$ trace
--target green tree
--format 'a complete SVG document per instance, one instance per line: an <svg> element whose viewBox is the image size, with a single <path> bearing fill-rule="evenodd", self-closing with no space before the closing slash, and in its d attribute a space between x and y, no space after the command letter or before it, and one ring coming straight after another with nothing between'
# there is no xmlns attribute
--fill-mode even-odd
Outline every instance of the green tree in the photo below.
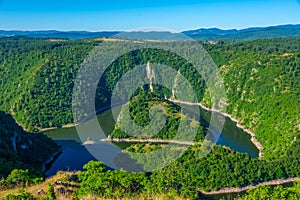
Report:
<svg viewBox="0 0 300 200"><path fill-rule="evenodd" d="M46 200L56 200L57 199L55 193L54 188L49 182L48 186L48 190L46 196Z"/></svg>

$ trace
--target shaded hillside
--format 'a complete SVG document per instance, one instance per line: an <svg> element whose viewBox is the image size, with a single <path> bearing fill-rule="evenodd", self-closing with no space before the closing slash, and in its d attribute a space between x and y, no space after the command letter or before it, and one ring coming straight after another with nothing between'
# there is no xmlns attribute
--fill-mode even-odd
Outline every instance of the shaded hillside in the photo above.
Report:
<svg viewBox="0 0 300 200"><path fill-rule="evenodd" d="M0 111L0 177L8 175L12 170L16 168L23 169L29 169L33 173L41 172L42 164L47 160L58 150L58 146L50 139L42 134L34 134L25 132L21 127L17 125L15 121L10 115Z"/></svg>

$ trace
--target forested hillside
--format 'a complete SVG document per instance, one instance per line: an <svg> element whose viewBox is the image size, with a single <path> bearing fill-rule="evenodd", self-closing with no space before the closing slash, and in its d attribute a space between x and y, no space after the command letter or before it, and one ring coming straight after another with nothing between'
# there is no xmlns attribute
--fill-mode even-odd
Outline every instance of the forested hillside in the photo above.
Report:
<svg viewBox="0 0 300 200"><path fill-rule="evenodd" d="M9 115L0 110L0 178L5 177L14 169L29 169L31 173L41 176L42 174L42 167L43 163L51 157L59 148L56 143L44 135L40 133L29 133L24 131L21 127L17 125L14 119Z"/></svg>
<svg viewBox="0 0 300 200"><path fill-rule="evenodd" d="M119 170L112 171L104 169L103 164L91 162L79 176L81 183L79 194L84 195L95 195L101 198L130 198L137 194L145 195L160 194L167 194L171 197L179 196L193 198L198 196L198 190L210 191L225 187L240 187L276 179L299 176L300 128L299 114L300 104L299 76L300 68L300 38L277 39L230 43L219 42L215 44L201 43L210 54L219 68L225 84L227 99L227 112L256 134L259 141L263 144L265 156L261 159L257 158L252 159L249 155L236 152L230 149L217 146L203 159L196 159L202 147L198 145L190 146L182 157L173 164L150 174L141 173L134 177ZM28 129L52 127L59 127L73 122L71 111L73 82L82 61L99 41L94 40L60 41L12 37L0 39L0 89L0 108L13 116L18 122ZM110 95L118 79L126 72L134 66L150 63L161 63L171 66L188 80L196 92L199 101L210 107L209 97L204 82L201 77L189 63L175 55L158 50L144 49L128 53L117 59L106 71L103 79L99 83L95 107L100 108L110 103ZM21 165L27 168L27 162L41 163L47 154L29 160L19 156L29 141L41 137L41 141L37 141L37 145L41 145L45 148L45 136L26 134L20 127L15 125L13 119L3 113L2 119L9 120L3 122L3 142L3 152L12 152L13 161L1 155L2 162L6 172ZM170 98L170 92L164 88L155 87L157 94L140 94L129 103L131 110L131 115L138 124L145 125L149 120L148 112L151 102L169 103L168 108L175 111L169 116L169 127L176 128L178 119L177 106L157 98L163 96L162 91ZM143 145L132 145L126 151L142 152L157 148L153 143ZM6 136L15 132L19 134L19 148L5 144L10 144L14 135ZM128 137L116 127L113 137ZM158 138L169 139L174 135L172 131L166 135L158 134ZM201 141L204 135L199 134L197 138ZM49 145L49 153L53 150ZM150 160L154 163L159 161Z"/></svg>
<svg viewBox="0 0 300 200"><path fill-rule="evenodd" d="M18 37L0 38L0 51L1 55L0 59L0 74L1 78L0 83L1 88L0 99L0 108L12 114L16 120L26 128L31 128L58 127L72 122L71 104L72 98L73 81L77 71L85 57L95 44L95 43L87 41L53 41L37 39L33 39Z"/></svg>
<svg viewBox="0 0 300 200"><path fill-rule="evenodd" d="M300 51L299 38L290 38L286 39L281 39L261 40L249 42L229 43L221 43L214 45L205 46L218 66L223 77L226 89L227 101L227 112L237 118L240 123L256 133L258 139L263 145L265 149L265 157L278 157L283 156L290 147L300 136L300 77Z"/></svg>
<svg viewBox="0 0 300 200"><path fill-rule="evenodd" d="M300 55L299 38L287 38L285 39L274 39L232 43L203 44L219 67L225 83L227 95L228 113L239 119L240 123L257 133L257 139L264 144L266 157L282 156L292 143L299 138L300 126L299 115L300 111L299 92L299 85ZM59 127L73 122L71 108L73 81L82 62L88 54L99 42L94 40L58 41L13 37L0 39L0 51L1 55L0 66L1 81L0 108L12 114L19 123L28 128L36 128ZM116 60L106 71L105 79L100 81L96 99L98 108L110 102L109 97L116 81L131 67L149 62L155 63L161 63L172 66L188 79L197 93L199 101L209 104L207 95L203 100L205 85L200 75L197 75L189 64L170 53L160 51L142 50L129 53Z"/></svg>

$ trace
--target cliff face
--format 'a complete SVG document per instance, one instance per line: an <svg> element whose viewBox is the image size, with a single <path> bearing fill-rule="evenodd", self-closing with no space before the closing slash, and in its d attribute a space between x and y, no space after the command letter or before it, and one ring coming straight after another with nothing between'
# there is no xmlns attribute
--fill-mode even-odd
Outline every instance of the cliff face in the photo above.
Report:
<svg viewBox="0 0 300 200"><path fill-rule="evenodd" d="M47 137L42 134L37 134L25 132L14 120L11 115L7 114L0 110L0 177L6 176L12 169L17 168L25 168L37 171L41 171L41 167L43 162L47 160L58 148L57 144L53 141Z"/></svg>

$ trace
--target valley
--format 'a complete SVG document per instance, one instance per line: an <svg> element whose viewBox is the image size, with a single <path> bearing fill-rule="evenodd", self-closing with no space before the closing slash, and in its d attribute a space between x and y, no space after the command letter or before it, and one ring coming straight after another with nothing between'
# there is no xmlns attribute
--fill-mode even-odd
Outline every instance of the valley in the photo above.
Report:
<svg viewBox="0 0 300 200"><path fill-rule="evenodd" d="M36 177L42 177L42 165L51 155L60 150L58 144L62 146L62 153L50 164L46 176L53 176L60 170L78 171L80 189L74 191L74 197L94 194L100 198L132 198L136 195L153 198L152 194L195 199L202 194L216 194L226 188L247 188L275 180L294 180L296 188L300 186L297 182L299 177L300 127L299 115L300 111L299 91L300 55L299 37L293 37L234 42L217 42L213 44L198 41L212 57L224 81L226 92L226 111L216 110L212 104L210 94L205 81L187 61L172 53L150 49L135 50L124 55L117 59L108 67L98 85L95 100L95 110L101 111L96 118L89 119L89 115L83 115L87 120L75 127L66 127L74 122L72 111L72 93L76 74L89 52L103 41L95 39L63 40L52 40L24 37L1 37L0 42L0 97L1 119L9 120L1 122L0 155L0 164L1 186L9 189L10 185L6 179L13 169L27 169L41 171ZM190 104L178 98L172 99L172 91L155 84L138 89L127 105L118 105L119 115L127 109L134 122L143 127L147 127L151 121L149 115L151 106L155 104L165 105L166 125L155 135L140 134L137 130L132 130L130 135L123 131L131 122L125 117L117 123L111 115L110 105L113 89L120 78L134 66L146 65L150 63L163 63L170 66L188 80L196 93L197 102L188 105L192 108L180 112L179 104ZM209 127L210 112L216 112L226 117L222 133L213 149L206 149L205 136L215 133ZM176 135L180 120L185 120L191 130L195 128L196 134L187 138ZM150 157L143 161L133 153L147 153L157 150L170 153L170 157L164 157L163 162L158 158ZM86 149L99 148L103 153L103 163L90 160L97 160ZM135 167L139 172L160 164L162 167L150 173L140 172L125 173L122 169ZM44 134L58 143L56 144L41 133L27 133L13 121L15 120L30 132L39 132L44 129ZM102 124L103 133L95 132L92 126L96 123ZM83 138L77 135L77 128L84 127L87 131ZM180 157L168 165L163 166L171 157L181 153ZM193 112L195 106L200 109L200 119L195 119ZM112 192L110 188L102 185L104 181L118 192ZM33 146L29 153L23 151L27 150L25 143ZM16 137L15 132L21 135L19 140L10 139ZM104 151L110 148L112 153L108 156ZM200 153L208 153L205 157L199 158ZM174 143L170 148L164 142ZM115 182L118 176L122 182ZM137 184L129 187L129 182Z"/></svg>

